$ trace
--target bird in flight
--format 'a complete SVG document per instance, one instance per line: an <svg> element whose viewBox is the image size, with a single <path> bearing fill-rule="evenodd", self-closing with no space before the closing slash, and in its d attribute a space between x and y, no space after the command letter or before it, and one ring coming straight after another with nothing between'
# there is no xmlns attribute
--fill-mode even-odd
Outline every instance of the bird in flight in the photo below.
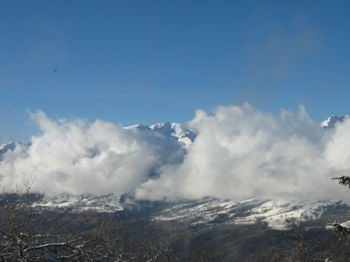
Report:
<svg viewBox="0 0 350 262"><path fill-rule="evenodd" d="M53 72L57 72L58 70L59 69L55 68L54 67Z"/></svg>

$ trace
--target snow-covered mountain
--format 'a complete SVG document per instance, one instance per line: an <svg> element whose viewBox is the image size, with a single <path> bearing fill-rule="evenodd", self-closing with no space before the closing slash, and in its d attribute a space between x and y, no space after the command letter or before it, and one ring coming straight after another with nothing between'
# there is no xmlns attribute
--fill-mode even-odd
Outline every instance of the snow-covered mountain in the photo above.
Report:
<svg viewBox="0 0 350 262"><path fill-rule="evenodd" d="M192 225L212 224L218 223L244 225L258 222L266 222L271 228L278 229L283 229L286 225L286 219L291 218L297 218L303 221L308 221L318 219L323 216L324 212L330 208L341 204L333 201L312 202L283 202L252 199L230 200L223 200L212 198L208 198L197 200L183 200L175 202L157 203L150 205L144 201L136 201L132 196L127 194L123 195L110 194L97 196L87 194L81 195L60 194L56 195L46 196L34 204L37 207L55 210L69 210L73 212L79 212L90 209L100 212L122 212L130 210L138 210L141 212L146 207L148 211L152 213L150 220L159 222L166 221L175 221ZM188 149L196 137L196 133L183 125L176 123L159 123L150 126L136 125L124 127L126 129L135 129L142 132L155 132L167 138L176 140L184 150ZM350 115L332 116L321 123L322 127L329 128L333 127L338 122L350 118ZM14 142L10 142L0 146L0 161L6 153L16 149L17 146L22 144Z"/></svg>
<svg viewBox="0 0 350 262"><path fill-rule="evenodd" d="M153 124L149 126L141 125L134 125L125 127L125 129L137 129L146 132L156 132L165 136L166 137L172 138L179 142L182 147L186 149L190 146L194 140L196 136L196 134L194 131L179 123L163 122L161 123Z"/></svg>
<svg viewBox="0 0 350 262"><path fill-rule="evenodd" d="M148 126L139 124L123 127L126 129L136 129L140 131L147 132L155 132L169 138L174 139L186 150L193 142L197 135L195 131L190 129L186 125L174 122L162 122L154 124ZM328 128L334 127L337 122L342 122L350 118L350 115L346 115L338 116L333 115L322 121L320 125L323 127ZM8 143L0 145L0 159L6 152L14 150L19 144L23 145L22 143L13 141L8 142ZM30 146L29 144L26 146Z"/></svg>
<svg viewBox="0 0 350 262"><path fill-rule="evenodd" d="M168 138L175 139L184 149L188 149L188 148L193 142L197 135L195 131L190 129L186 125L174 122L162 122L147 126L139 124L123 127L126 129L136 129L143 132L155 132L164 136ZM342 122L350 118L350 115L335 116L329 116L326 120L322 121L320 125L323 127L328 128L334 127L337 122ZM6 152L14 150L19 144L23 145L22 143L18 142L11 141L7 143L0 145L0 159ZM30 146L29 144L26 146Z"/></svg>
<svg viewBox="0 0 350 262"><path fill-rule="evenodd" d="M194 140L197 134L192 130L188 128L184 125L179 123L163 122L161 123L153 124L149 126L142 125L138 124L124 127L126 129L136 129L142 132L154 132L159 134L167 138L173 139L177 141L184 149L187 149ZM30 144L23 144L20 142L10 141L10 142L0 145L0 161L4 154L15 149L19 145L25 145L29 148Z"/></svg>
<svg viewBox="0 0 350 262"><path fill-rule="evenodd" d="M350 118L350 115L344 115L340 116L332 115L334 116L330 116L325 120L321 122L321 126L326 128L330 128L334 127L336 123L345 121L346 120Z"/></svg>
<svg viewBox="0 0 350 262"><path fill-rule="evenodd" d="M189 129L178 123L174 123L166 122L164 123L160 123L149 126L150 129L156 132L159 132L168 137L173 137L179 142L184 145L185 148L188 148L192 143L195 139L196 135L194 131Z"/></svg>
<svg viewBox="0 0 350 262"><path fill-rule="evenodd" d="M9 142L5 144L1 145L0 146L0 160L1 160L3 155L7 152L15 149L16 145L16 142L12 141Z"/></svg>
<svg viewBox="0 0 350 262"><path fill-rule="evenodd" d="M34 203L34 206L51 209L62 210L70 210L75 212L79 212L87 210L93 210L99 212L115 212L123 210L120 200L120 196L113 194L97 195L99 196L89 194L79 195L75 195L65 193L61 194L48 196L43 197L41 200Z"/></svg>

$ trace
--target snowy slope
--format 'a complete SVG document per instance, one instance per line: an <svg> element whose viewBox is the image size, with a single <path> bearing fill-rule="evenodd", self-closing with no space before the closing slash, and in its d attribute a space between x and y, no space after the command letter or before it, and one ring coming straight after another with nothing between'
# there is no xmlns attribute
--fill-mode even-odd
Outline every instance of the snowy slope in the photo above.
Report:
<svg viewBox="0 0 350 262"><path fill-rule="evenodd" d="M51 209L64 210L70 210L76 212L80 212L88 210L93 210L99 212L115 212L123 210L123 208L120 202L120 195L110 194L101 195L97 196L89 194L81 195L74 195L65 193L65 194L46 196L40 201L34 204L34 206L39 207Z"/></svg>
<svg viewBox="0 0 350 262"><path fill-rule="evenodd" d="M91 210L99 212L119 212L125 210L136 210L140 213L147 209L147 212L153 213L150 219L155 222L174 221L187 224L192 226L201 225L219 224L248 225L254 224L257 222L264 222L270 227L278 230L285 229L287 225L286 220L291 218L295 218L301 221L311 221L315 219L320 218L328 207L337 206L339 202L330 201L308 202L291 202L263 201L254 199L238 200L222 200L211 198L207 198L199 200L185 200L171 203L167 203L167 207L151 206L140 201L134 200L126 204L120 202L120 196L113 194L95 196L87 194L78 196L67 194L62 194L53 196L47 196L34 204L34 206L51 210L63 211L80 212Z"/></svg>
<svg viewBox="0 0 350 262"><path fill-rule="evenodd" d="M210 223L225 223L241 225L253 224L258 221L267 223L272 229L284 229L286 226L286 219L295 218L305 221L313 220L321 217L325 208L337 204L331 201L313 202L294 202L294 203L270 201L262 201L251 199L237 201L212 199L204 201L195 201L179 204L161 211L153 217L154 220L167 221L176 220L194 225Z"/></svg>

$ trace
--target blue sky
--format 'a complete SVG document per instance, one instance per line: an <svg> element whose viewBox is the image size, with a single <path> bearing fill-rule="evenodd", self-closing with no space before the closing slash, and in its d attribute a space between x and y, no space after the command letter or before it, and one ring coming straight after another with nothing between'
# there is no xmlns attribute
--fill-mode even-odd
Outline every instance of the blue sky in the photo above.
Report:
<svg viewBox="0 0 350 262"><path fill-rule="evenodd" d="M28 111L44 110L50 117L82 118L92 121L97 118L126 125L136 123L148 124L163 121L189 121L198 107L209 111L218 105L239 104L247 102L264 111L277 113L281 108L295 110L300 104L304 105L311 116L319 121L331 114L344 114L350 112L349 100L350 94L350 34L349 1L185 1L133 1L74 1L62 0L28 1L2 0L0 7L0 142L15 139L25 140L35 131L35 127L29 118Z"/></svg>

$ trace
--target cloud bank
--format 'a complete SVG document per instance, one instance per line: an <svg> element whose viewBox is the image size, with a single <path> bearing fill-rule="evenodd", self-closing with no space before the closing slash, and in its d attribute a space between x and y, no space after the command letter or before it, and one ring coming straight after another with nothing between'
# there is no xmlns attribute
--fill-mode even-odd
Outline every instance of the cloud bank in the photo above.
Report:
<svg viewBox="0 0 350 262"><path fill-rule="evenodd" d="M110 192L122 193L132 191L141 183L145 181L162 166L167 163L174 164L182 161L182 149L175 141L156 133L146 132L136 129L126 129L114 124L98 120L93 123L88 123L81 120L64 120L52 121L42 111L32 115L33 120L39 125L42 133L31 138L30 146L22 145L4 155L0 165L1 185L4 190L13 190L15 186L19 188L23 185L31 185L32 189L42 192L56 193L67 192L76 194L89 193L96 194Z"/></svg>
<svg viewBox="0 0 350 262"><path fill-rule="evenodd" d="M185 198L194 199L208 196L233 199L252 198L306 200L327 199L349 199L350 191L329 178L349 174L350 166L350 119L336 124L334 128L325 129L310 118L302 107L296 113L283 111L277 116L262 112L247 104L240 106L219 106L211 113L198 110L194 118L187 123L198 135L186 152L176 140L156 132L134 128L124 128L118 125L98 120L92 123L81 120L51 120L42 111L31 115L43 132L30 139L30 146L20 145L13 151L8 151L0 162L1 185L4 190L13 190L14 185L32 184L33 190L51 193L67 192L76 194L87 193L99 194L112 192L116 193L135 192L136 198L153 200Z"/></svg>

